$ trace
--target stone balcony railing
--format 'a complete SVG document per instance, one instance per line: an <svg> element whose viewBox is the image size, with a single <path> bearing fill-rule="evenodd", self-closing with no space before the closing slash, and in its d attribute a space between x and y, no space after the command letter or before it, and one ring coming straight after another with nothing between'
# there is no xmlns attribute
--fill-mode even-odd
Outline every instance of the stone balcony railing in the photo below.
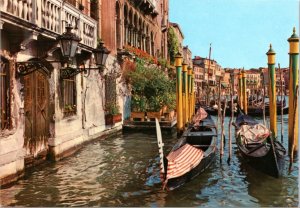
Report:
<svg viewBox="0 0 300 208"><path fill-rule="evenodd" d="M41 28L56 34L61 34L65 32L65 28L66 24L70 24L76 29L72 31L82 38L81 44L93 48L95 48L97 44L97 21L86 15L85 15L80 11L73 6L67 3L63 0L0 0L0 12L11 16L8 21L12 22L12 19L15 18L35 25ZM1 14L1 18L5 23L6 19Z"/></svg>

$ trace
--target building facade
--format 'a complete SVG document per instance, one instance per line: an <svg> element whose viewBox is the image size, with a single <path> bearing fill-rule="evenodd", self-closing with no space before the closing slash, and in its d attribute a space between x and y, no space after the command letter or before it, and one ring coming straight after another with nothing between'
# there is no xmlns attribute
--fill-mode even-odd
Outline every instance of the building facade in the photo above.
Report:
<svg viewBox="0 0 300 208"><path fill-rule="evenodd" d="M0 26L1 31L0 60L1 109L0 150L0 185L6 184L16 180L23 175L24 169L37 164L48 158L58 160L71 154L81 147L85 142L117 130L121 129L122 121L111 126L105 122L108 104L112 103L119 106L124 120L128 115L128 103L129 98L126 86L121 81L122 65L126 46L134 47L156 57L167 57L167 42L166 27L168 27L168 0L123 0L117 1L103 0L93 1L83 0L79 3L73 0L46 0L36 1L26 0L22 1L4 0L0 6L1 15ZM81 38L76 50L76 55L67 63L62 55L62 47L57 40L60 35L66 32L66 26L72 26L72 32ZM98 39L103 39L107 48L111 51L108 57L104 68L100 70L96 65L93 53L98 44Z"/></svg>
<svg viewBox="0 0 300 208"><path fill-rule="evenodd" d="M170 21L170 26L173 28L175 33L178 40L178 50L182 55L183 53L183 45L184 35L182 30L181 29L180 25L176 23L171 23Z"/></svg>

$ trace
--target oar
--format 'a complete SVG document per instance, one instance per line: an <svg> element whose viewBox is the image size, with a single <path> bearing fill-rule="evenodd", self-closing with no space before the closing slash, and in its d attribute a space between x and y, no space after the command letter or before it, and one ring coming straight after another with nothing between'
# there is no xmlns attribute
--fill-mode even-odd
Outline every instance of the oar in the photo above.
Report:
<svg viewBox="0 0 300 208"><path fill-rule="evenodd" d="M166 170L164 163L164 158L163 149L164 143L162 141L162 137L160 125L157 118L155 119L156 125L157 141L158 142L159 154L160 158L161 172L163 174L165 174L165 170Z"/></svg>

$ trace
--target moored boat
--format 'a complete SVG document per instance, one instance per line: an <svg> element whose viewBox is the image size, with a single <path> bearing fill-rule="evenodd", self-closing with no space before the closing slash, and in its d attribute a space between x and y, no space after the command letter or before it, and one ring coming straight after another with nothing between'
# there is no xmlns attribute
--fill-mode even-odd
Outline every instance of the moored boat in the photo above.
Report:
<svg viewBox="0 0 300 208"><path fill-rule="evenodd" d="M210 115L208 115L201 120L193 119L193 124L186 130L167 156L163 156L162 149L163 143L159 141L161 137L161 135L158 121L156 121L157 129L158 144L160 149L161 167L161 178L163 182L163 187L172 190L177 188L190 181L201 173L208 168L215 159L216 155L217 135L216 131L216 127ZM200 111L204 112L202 108L199 108L195 116L199 116Z"/></svg>
<svg viewBox="0 0 300 208"><path fill-rule="evenodd" d="M236 142L239 150L241 154L253 168L257 169L265 173L274 177L278 177L282 175L285 160L284 159L286 151L282 144L270 135L270 130L263 125L258 123L256 120L249 116L244 114L244 113L239 107L238 113L235 124L236 130Z"/></svg>

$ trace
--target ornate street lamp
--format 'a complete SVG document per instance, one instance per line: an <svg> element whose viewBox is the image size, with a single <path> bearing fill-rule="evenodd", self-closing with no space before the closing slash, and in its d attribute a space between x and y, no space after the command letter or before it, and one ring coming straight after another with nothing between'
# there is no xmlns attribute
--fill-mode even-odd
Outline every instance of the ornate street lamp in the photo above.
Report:
<svg viewBox="0 0 300 208"><path fill-rule="evenodd" d="M95 60L97 67L95 68L77 68L69 67L69 65L61 70L61 78L64 78L63 79L72 77L82 72L82 71L86 72L88 70L99 70L100 73L102 73L105 67L105 64L107 59L110 52L105 46L104 48L104 43L105 42L101 41L100 42L96 49L93 50ZM68 25L66 28L66 32L61 35L58 36L57 39L60 43L61 47L62 55L68 62L74 58L75 56L76 50L80 41L81 41L81 38L76 35L77 34L72 33L72 26Z"/></svg>
<svg viewBox="0 0 300 208"><path fill-rule="evenodd" d="M76 51L78 45L81 40L82 39L72 32L73 27L69 23L66 27L66 32L61 35L60 35L55 39L60 42L62 54L65 59L69 61L70 60L73 58L74 58Z"/></svg>
<svg viewBox="0 0 300 208"><path fill-rule="evenodd" d="M96 63L96 65L102 68L104 68L106 61L110 52L105 46L104 48L104 42L101 40L99 43L98 47L95 49L93 51Z"/></svg>

